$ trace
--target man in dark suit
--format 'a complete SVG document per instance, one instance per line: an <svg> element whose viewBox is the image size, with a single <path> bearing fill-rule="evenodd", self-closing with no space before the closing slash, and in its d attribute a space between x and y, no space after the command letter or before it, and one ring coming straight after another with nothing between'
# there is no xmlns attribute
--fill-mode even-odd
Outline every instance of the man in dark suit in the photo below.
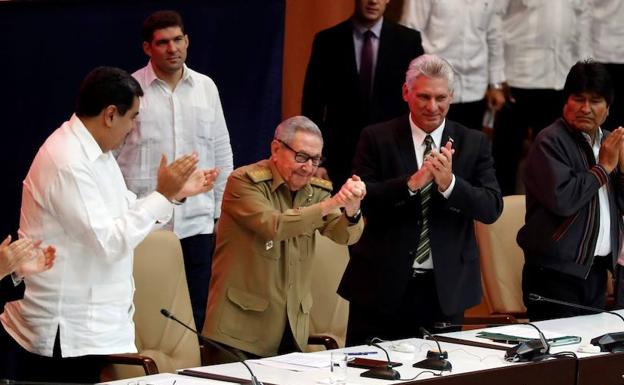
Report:
<svg viewBox="0 0 624 385"><path fill-rule="evenodd" d="M411 337L419 334L419 327L431 328L436 321L462 323L464 309L479 303L481 296L479 259L473 232L474 220L492 224L499 216L503 206L501 193L495 177L489 142L482 133L445 119L452 100L453 69L448 62L433 55L422 55L410 63L403 89L403 97L410 110L410 114L387 122L367 127L362 132L354 161L354 170L365 182L368 193L361 207L368 224L359 242L352 247L350 260L338 290L340 295L351 302L346 345L358 345L373 337L396 339Z"/></svg>
<svg viewBox="0 0 624 385"><path fill-rule="evenodd" d="M304 84L302 107L302 113L318 124L323 134L324 141L325 169L319 168L318 176L331 179L338 187L351 176L353 155L361 129L366 125L387 120L404 114L407 110L402 100L400 89L405 71L411 59L423 53L420 35L418 32L389 21L384 20L383 16L388 0L355 0L355 9L351 18L333 27L318 33L315 38Z"/></svg>

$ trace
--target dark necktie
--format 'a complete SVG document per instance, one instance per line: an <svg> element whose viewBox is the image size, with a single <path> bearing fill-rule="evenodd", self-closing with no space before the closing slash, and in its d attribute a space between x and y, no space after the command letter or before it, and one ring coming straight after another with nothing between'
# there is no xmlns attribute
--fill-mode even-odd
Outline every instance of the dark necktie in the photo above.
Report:
<svg viewBox="0 0 624 385"><path fill-rule="evenodd" d="M431 191L433 186L433 182L430 182L420 190L422 225L419 238L415 261L419 264L421 264L429 259L431 251L429 237L428 218L429 204L431 197ZM433 140L431 136L427 135L424 140L425 148L423 159L423 166L426 156L430 153L432 149Z"/></svg>
<svg viewBox="0 0 624 385"><path fill-rule="evenodd" d="M374 35L372 31L368 30L364 33L364 38L361 52L360 63L360 70L359 74L362 92L362 95L366 96L366 99L370 98L372 86L373 68L373 45L372 40Z"/></svg>

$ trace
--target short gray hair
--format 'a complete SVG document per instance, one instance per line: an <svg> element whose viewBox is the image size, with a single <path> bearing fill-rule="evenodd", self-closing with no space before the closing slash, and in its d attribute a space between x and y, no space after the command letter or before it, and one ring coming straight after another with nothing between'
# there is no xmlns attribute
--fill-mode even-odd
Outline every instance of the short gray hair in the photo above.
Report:
<svg viewBox="0 0 624 385"><path fill-rule="evenodd" d="M424 76L428 78L445 78L448 82L449 91L453 92L454 70L451 64L443 58L429 54L424 54L412 60L409 65L406 75L405 82L410 91L418 76Z"/></svg>
<svg viewBox="0 0 624 385"><path fill-rule="evenodd" d="M275 130L274 138L282 141L286 143L290 143L297 131L300 131L312 134L320 138L322 144L323 142L322 133L316 124L308 118L304 116L295 116L287 119L280 123Z"/></svg>

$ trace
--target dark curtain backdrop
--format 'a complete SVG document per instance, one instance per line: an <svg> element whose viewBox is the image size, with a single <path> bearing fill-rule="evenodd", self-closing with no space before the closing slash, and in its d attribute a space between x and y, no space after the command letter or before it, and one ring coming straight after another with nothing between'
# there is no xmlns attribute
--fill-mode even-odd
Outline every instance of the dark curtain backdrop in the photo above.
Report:
<svg viewBox="0 0 624 385"><path fill-rule="evenodd" d="M80 81L94 67L103 65L116 66L132 72L146 64L148 59L143 53L140 32L142 22L151 12L162 9L174 9L182 14L190 41L187 66L211 77L218 85L233 148L235 167L250 163L267 156L272 132L280 120L285 0L219 0L181 1L24 1L0 2L0 30L4 32L0 40L0 62L1 84L0 101L2 140L3 195L0 214L0 238L18 229L22 183L34 155L47 136L71 115Z"/></svg>

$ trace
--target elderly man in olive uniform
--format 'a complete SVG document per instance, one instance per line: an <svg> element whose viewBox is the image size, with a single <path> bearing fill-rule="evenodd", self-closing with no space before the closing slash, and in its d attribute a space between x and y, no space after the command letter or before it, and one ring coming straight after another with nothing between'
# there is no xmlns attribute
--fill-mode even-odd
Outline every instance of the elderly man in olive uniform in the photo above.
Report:
<svg viewBox="0 0 624 385"><path fill-rule="evenodd" d="M355 175L347 180L338 193L331 197L332 186L330 182L313 176L322 159L323 140L320 130L309 118L297 116L286 120L277 127L271 146L271 158L235 170L228 179L223 198L222 213L219 221L208 304L203 334L248 358L271 356L304 349L308 336L309 312L312 305L310 290L313 253L316 231L337 243L351 245L359 239L364 227L360 212L360 202L367 192L364 183ZM231 361L232 357L213 350L209 353L211 362Z"/></svg>

